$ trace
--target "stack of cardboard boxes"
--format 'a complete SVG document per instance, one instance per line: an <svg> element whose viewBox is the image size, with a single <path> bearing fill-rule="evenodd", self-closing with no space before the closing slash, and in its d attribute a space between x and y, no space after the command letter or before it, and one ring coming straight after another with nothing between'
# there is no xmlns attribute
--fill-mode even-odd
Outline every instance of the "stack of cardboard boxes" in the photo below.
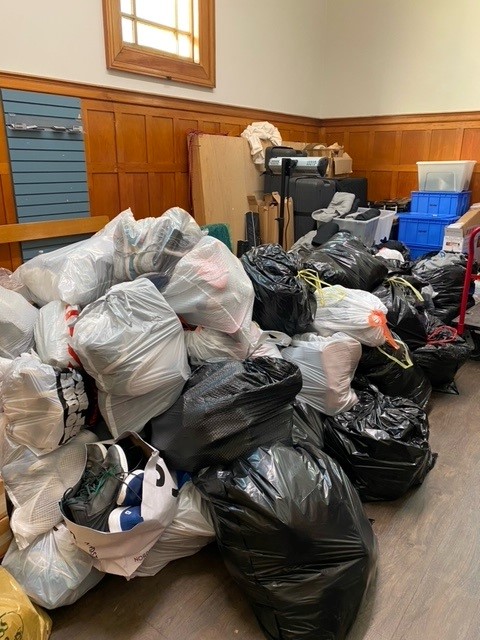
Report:
<svg viewBox="0 0 480 640"><path fill-rule="evenodd" d="M476 203L458 220L445 228L443 244L443 250L448 252L469 253L469 237L472 230L476 227L480 227L480 203ZM478 262L480 260L480 233L475 240L475 258Z"/></svg>

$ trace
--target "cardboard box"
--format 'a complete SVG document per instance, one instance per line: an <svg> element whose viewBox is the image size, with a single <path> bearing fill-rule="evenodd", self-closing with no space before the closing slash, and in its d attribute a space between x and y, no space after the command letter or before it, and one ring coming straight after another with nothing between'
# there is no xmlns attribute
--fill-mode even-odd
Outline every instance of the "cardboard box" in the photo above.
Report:
<svg viewBox="0 0 480 640"><path fill-rule="evenodd" d="M0 520L0 560L4 556L8 548L13 536L10 528L9 521L9 517L5 517Z"/></svg>
<svg viewBox="0 0 480 640"><path fill-rule="evenodd" d="M469 249L469 240L470 232L476 227L480 226L480 204L473 206L456 222L446 227L444 232L443 249L444 251L460 253L468 253ZM477 237L475 245L475 259L480 261L480 233Z"/></svg>
<svg viewBox="0 0 480 640"><path fill-rule="evenodd" d="M329 161L326 177L331 178L345 176L351 174L353 170L353 159L345 152L344 147L337 144L332 145L329 147L324 143L315 142L313 143L302 143L285 141L281 144L285 146L289 146L297 150L303 151L307 152L308 156L315 157L327 157Z"/></svg>

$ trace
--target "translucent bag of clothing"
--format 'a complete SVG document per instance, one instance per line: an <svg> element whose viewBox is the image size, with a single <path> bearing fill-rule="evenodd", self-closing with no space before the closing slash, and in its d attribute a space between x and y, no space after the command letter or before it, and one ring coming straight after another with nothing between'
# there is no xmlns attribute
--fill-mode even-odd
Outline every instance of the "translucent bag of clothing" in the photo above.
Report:
<svg viewBox="0 0 480 640"><path fill-rule="evenodd" d="M33 605L18 583L5 568L0 567L0 631L2 635L2 640L49 640L53 622L48 615Z"/></svg>
<svg viewBox="0 0 480 640"><path fill-rule="evenodd" d="M27 351L33 346L34 336L34 328L38 315L38 310L23 297L20 293L0 286L0 356L6 358L14 358Z"/></svg>
<svg viewBox="0 0 480 640"><path fill-rule="evenodd" d="M3 433L3 464L1 471L7 493L14 507L10 525L18 547L22 549L31 544L40 535L49 531L61 522L62 516L59 507L59 502L66 490L75 483L85 467L86 459L86 444L97 440L96 436L88 430L84 430L68 443L53 452L38 458L28 447L16 443Z"/></svg>
<svg viewBox="0 0 480 640"><path fill-rule="evenodd" d="M73 337L73 346L87 372L96 380L98 388L106 393L119 396L139 396L156 390L165 396L165 409L177 399L190 372L188 364L182 326L177 316L153 283L145 277L134 281L115 285L101 298L84 309L77 320Z"/></svg>
<svg viewBox="0 0 480 640"><path fill-rule="evenodd" d="M54 609L58 607L73 604L88 591L99 583L104 576L103 573L93 568L93 558L79 549L76 545L72 535L64 525L60 524L48 532L40 536L27 548L20 550L13 539L1 565L10 572L33 602L47 609Z"/></svg>
<svg viewBox="0 0 480 640"><path fill-rule="evenodd" d="M34 329L36 351L44 363L61 368L80 368L81 364L71 344L75 324L81 309L78 305L69 305L61 301L52 301L41 308Z"/></svg>
<svg viewBox="0 0 480 640"><path fill-rule="evenodd" d="M8 432L15 441L29 447L39 455L50 452L67 442L85 427L90 425L95 415L95 407L80 371L69 369L58 369L41 362L34 352L16 358L6 373L3 384L3 407L8 423Z"/></svg>
<svg viewBox="0 0 480 640"><path fill-rule="evenodd" d="M240 262L223 243L213 237L205 236L197 243L195 247L178 262L166 287L163 291L166 300L174 310L186 322L192 325L198 325L227 333L235 333L251 320L254 297L253 287Z"/></svg>
<svg viewBox="0 0 480 640"><path fill-rule="evenodd" d="M298 398L327 415L333 415L349 409L357 402L357 397L351 385L362 351L360 343L356 340L342 333L336 333L329 337L322 337L312 333L294 336L291 346L284 349L282 353L282 357L298 366L302 374L303 386Z"/></svg>
<svg viewBox="0 0 480 640"><path fill-rule="evenodd" d="M132 213L128 209L109 222L105 227L90 238L53 251L37 255L20 266L15 273L27 288L32 301L42 306L54 300L60 300L68 304L84 306L94 301L105 293L114 282L113 261L113 237L116 226L124 216Z"/></svg>
<svg viewBox="0 0 480 640"><path fill-rule="evenodd" d="M133 577L147 577L155 575L165 567L171 561L195 554L216 538L208 507L200 493L191 482L187 482L181 489L179 493L177 513L173 521L165 530L155 545L151 548L142 564L137 570Z"/></svg>
<svg viewBox="0 0 480 640"><path fill-rule="evenodd" d="M194 247L205 234L200 228L191 215L177 206L166 211L161 217L150 217L136 221L131 212L122 218L115 230L114 237L114 272L117 282L133 280L140 275L155 272L170 274L179 260Z"/></svg>
<svg viewBox="0 0 480 640"><path fill-rule="evenodd" d="M193 331L185 331L185 341L188 355L192 364L196 365L228 359L243 360L248 357L256 358L266 356L280 358L282 357L277 344L289 344L291 340L287 335L276 332L263 332L256 323L251 322L249 327L234 334L228 334L203 327L198 327Z"/></svg>
<svg viewBox="0 0 480 640"><path fill-rule="evenodd" d="M396 346L387 325L386 316L387 308L377 297L366 291L343 288L340 284L329 287L324 287L317 291L317 309L313 326L316 332L323 336L330 336L337 332L342 332L357 340L361 343L368 346L378 346L383 344L387 341Z"/></svg>

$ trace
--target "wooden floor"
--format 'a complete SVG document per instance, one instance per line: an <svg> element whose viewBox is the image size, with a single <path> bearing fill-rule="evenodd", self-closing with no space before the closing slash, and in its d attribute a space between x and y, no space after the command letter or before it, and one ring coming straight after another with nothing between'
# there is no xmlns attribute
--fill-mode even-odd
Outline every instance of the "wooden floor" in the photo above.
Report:
<svg viewBox="0 0 480 640"><path fill-rule="evenodd" d="M480 640L480 391L480 363L470 362L456 376L461 396L435 394L430 413L432 448L440 454L437 464L422 487L397 502L367 505L368 515L375 520L374 527L379 540L380 558L377 583L361 612L347 640ZM53 640L258 640L264 639L245 600L230 579L213 545L196 556L172 563L154 578L140 578L129 582L111 575L74 606L51 612L54 624Z"/></svg>

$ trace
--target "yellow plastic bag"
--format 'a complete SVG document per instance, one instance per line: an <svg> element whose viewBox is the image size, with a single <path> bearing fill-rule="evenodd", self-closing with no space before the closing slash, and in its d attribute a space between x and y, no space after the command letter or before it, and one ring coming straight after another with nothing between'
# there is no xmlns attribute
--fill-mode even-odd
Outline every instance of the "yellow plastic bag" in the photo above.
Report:
<svg viewBox="0 0 480 640"><path fill-rule="evenodd" d="M14 578L4 569L0 566L0 640L48 640L51 632L52 622L48 615L34 606Z"/></svg>

